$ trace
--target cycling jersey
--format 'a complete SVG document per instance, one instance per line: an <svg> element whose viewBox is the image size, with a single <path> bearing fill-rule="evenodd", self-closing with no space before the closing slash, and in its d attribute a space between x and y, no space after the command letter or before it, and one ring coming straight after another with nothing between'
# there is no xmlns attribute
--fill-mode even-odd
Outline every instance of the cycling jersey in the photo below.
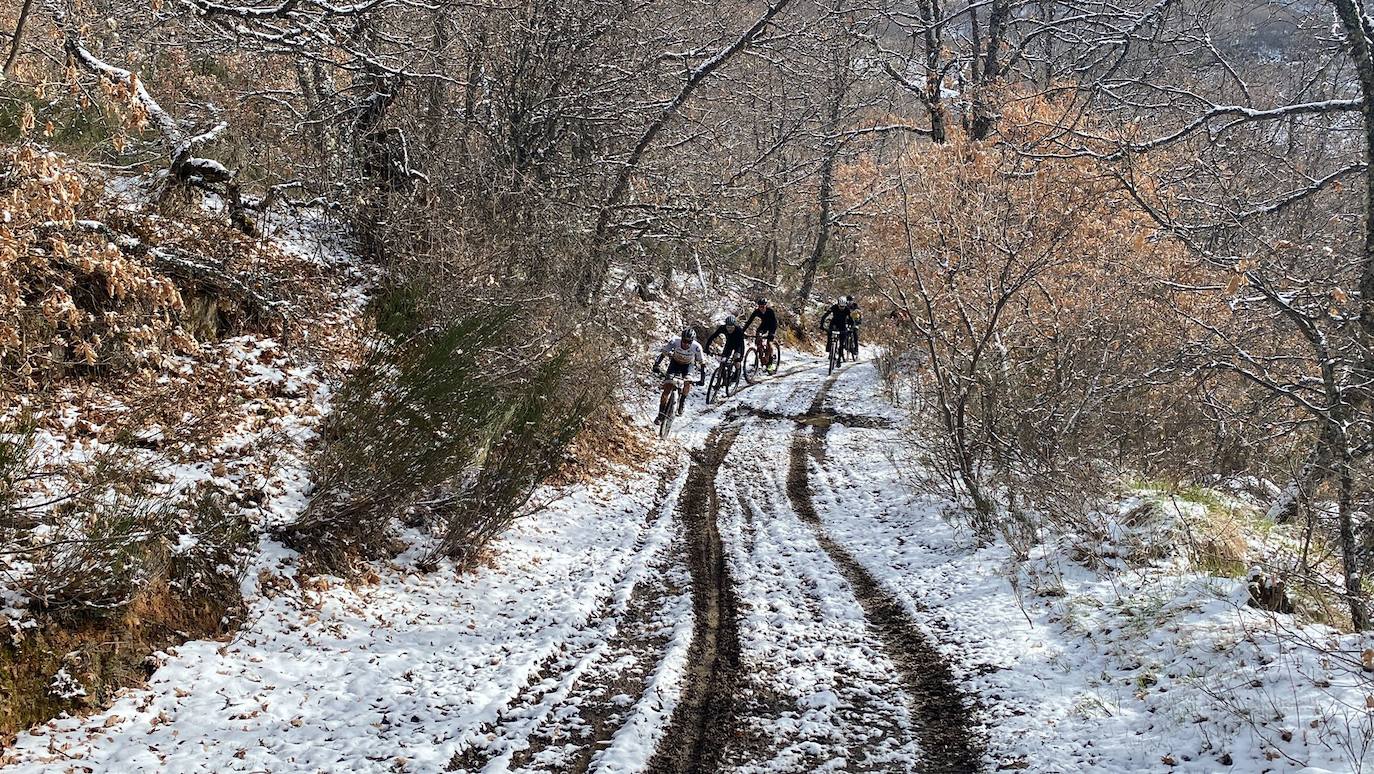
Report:
<svg viewBox="0 0 1374 774"><path fill-rule="evenodd" d="M674 365L689 366L695 363L704 363L705 358L701 345L695 341L689 342L686 347L682 347L682 341L680 337L673 337L661 347L660 354L667 356Z"/></svg>
<svg viewBox="0 0 1374 774"><path fill-rule="evenodd" d="M824 314L820 322L821 328L836 331L842 331L848 327L851 310L847 305L833 304L829 308Z"/></svg>
<svg viewBox="0 0 1374 774"><path fill-rule="evenodd" d="M775 312L772 307L768 307L762 313L755 309L746 321L743 327L747 329L756 319L760 321L760 323L757 333L767 336L774 335L777 329L777 318Z"/></svg>
<svg viewBox="0 0 1374 774"><path fill-rule="evenodd" d="M676 335L667 341L658 351L662 355L668 356L668 377L685 377L691 369L693 363L706 363L706 355L702 352L701 345L694 341L687 342L687 346L683 346L682 336Z"/></svg>
<svg viewBox="0 0 1374 774"><path fill-rule="evenodd" d="M733 354L743 355L745 347L745 335L743 326L736 326L733 332L728 331L725 325L720 325L706 340L705 348L708 352L716 338L721 337L725 338L725 345L721 355L728 358Z"/></svg>

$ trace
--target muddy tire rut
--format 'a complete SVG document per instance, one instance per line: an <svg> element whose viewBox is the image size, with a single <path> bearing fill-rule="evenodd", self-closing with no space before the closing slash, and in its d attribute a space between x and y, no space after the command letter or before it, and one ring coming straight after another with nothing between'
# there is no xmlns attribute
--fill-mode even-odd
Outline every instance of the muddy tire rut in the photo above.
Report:
<svg viewBox="0 0 1374 774"><path fill-rule="evenodd" d="M739 677L740 646L738 632L737 601L729 580L726 556L716 521L721 507L714 485L721 465L739 433L739 425L731 424L714 429L707 437L704 449L695 455L679 503L679 513L686 530L693 590L694 629L684 690L664 738L649 765L649 772L666 774L670 772L703 773L718 771L724 740L732 721Z"/></svg>
<svg viewBox="0 0 1374 774"><path fill-rule="evenodd" d="M812 500L809 464L812 459L823 460L824 439L837 416L824 411L825 401L835 379L833 375L821 386L806 416L793 418L798 421L790 450L786 490L793 510L812 529L817 540L850 585L873 631L878 635L886 653L899 670L905 687L913 699L913 712L923 757L915 771L959 773L979 771L982 767L982 746L973 731L972 702L962 691L948 663L902 606L854 556L826 532Z"/></svg>
<svg viewBox="0 0 1374 774"><path fill-rule="evenodd" d="M626 719L626 711L609 700L616 695L628 696L636 703L643 697L649 673L667 647L668 636L654 620L658 611L683 590L675 580L680 563L672 560L683 553L680 537L656 550L645 544L652 526L676 506L671 490L682 469L676 465L660 476L654 507L646 512L633 553L644 556L644 564L631 563L623 572L640 574L623 609L617 609L612 589L582 627L545 658L518 693L505 706L497 723L483 728L495 746L477 744L461 751L450 760L447 771L478 772L506 752L506 770L521 771L551 770L569 774L591 770L595 754L606 745ZM537 761L556 749L560 752L551 768ZM618 589L627 578L622 575L613 586ZM567 721L570 712L576 720L569 729Z"/></svg>

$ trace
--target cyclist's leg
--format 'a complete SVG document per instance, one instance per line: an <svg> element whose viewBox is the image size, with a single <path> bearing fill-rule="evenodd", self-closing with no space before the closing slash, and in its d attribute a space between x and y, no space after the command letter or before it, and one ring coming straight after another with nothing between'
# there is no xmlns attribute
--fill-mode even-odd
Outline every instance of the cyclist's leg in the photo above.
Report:
<svg viewBox="0 0 1374 774"><path fill-rule="evenodd" d="M743 360L743 346L735 347L727 346L722 354L722 363L731 369L727 373L732 380L737 377Z"/></svg>
<svg viewBox="0 0 1374 774"><path fill-rule="evenodd" d="M676 388L670 379L665 379L661 385L658 415L656 422L661 421L667 409L670 398Z"/></svg>
<svg viewBox="0 0 1374 774"><path fill-rule="evenodd" d="M666 381L661 386L658 410L653 424L661 424L667 411L667 405L669 400L671 383Z"/></svg>
<svg viewBox="0 0 1374 774"><path fill-rule="evenodd" d="M681 381L681 387L680 391L681 395L677 408L677 414L680 416L683 412L688 397L690 393L692 384L690 378L691 364L684 364L670 369L668 374L680 377Z"/></svg>

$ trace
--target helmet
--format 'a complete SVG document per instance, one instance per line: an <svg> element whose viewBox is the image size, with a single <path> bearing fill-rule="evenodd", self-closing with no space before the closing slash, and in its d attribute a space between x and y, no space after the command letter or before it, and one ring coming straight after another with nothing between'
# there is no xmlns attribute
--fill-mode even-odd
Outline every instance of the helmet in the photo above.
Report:
<svg viewBox="0 0 1374 774"><path fill-rule="evenodd" d="M681 338L686 341L695 341L697 337L695 329L690 327L683 330L681 334Z"/></svg>
<svg viewBox="0 0 1374 774"><path fill-rule="evenodd" d="M737 320L733 315L730 315L725 318L724 325L728 327L735 327L738 325Z"/></svg>
<svg viewBox="0 0 1374 774"><path fill-rule="evenodd" d="M842 295L837 298L836 305L843 306L847 304L847 300L845 296Z"/></svg>
<svg viewBox="0 0 1374 774"><path fill-rule="evenodd" d="M764 306L768 304L767 298L760 297L756 299L756 305Z"/></svg>

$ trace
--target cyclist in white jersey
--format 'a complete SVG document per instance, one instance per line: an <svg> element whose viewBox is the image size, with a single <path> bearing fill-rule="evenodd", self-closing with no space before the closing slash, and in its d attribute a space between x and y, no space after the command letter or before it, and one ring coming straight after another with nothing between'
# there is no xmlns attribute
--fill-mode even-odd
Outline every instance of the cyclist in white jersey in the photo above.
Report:
<svg viewBox="0 0 1374 774"><path fill-rule="evenodd" d="M669 362L662 388L659 414L654 423L659 424L664 416L671 391L676 388L675 379L682 379L682 399L678 404L677 413L681 416L691 385L688 378L692 364L696 364L702 371L703 379L705 360L704 353L694 329L688 327L677 337L670 339L661 347L653 368L655 373L659 373L659 367L666 357Z"/></svg>

